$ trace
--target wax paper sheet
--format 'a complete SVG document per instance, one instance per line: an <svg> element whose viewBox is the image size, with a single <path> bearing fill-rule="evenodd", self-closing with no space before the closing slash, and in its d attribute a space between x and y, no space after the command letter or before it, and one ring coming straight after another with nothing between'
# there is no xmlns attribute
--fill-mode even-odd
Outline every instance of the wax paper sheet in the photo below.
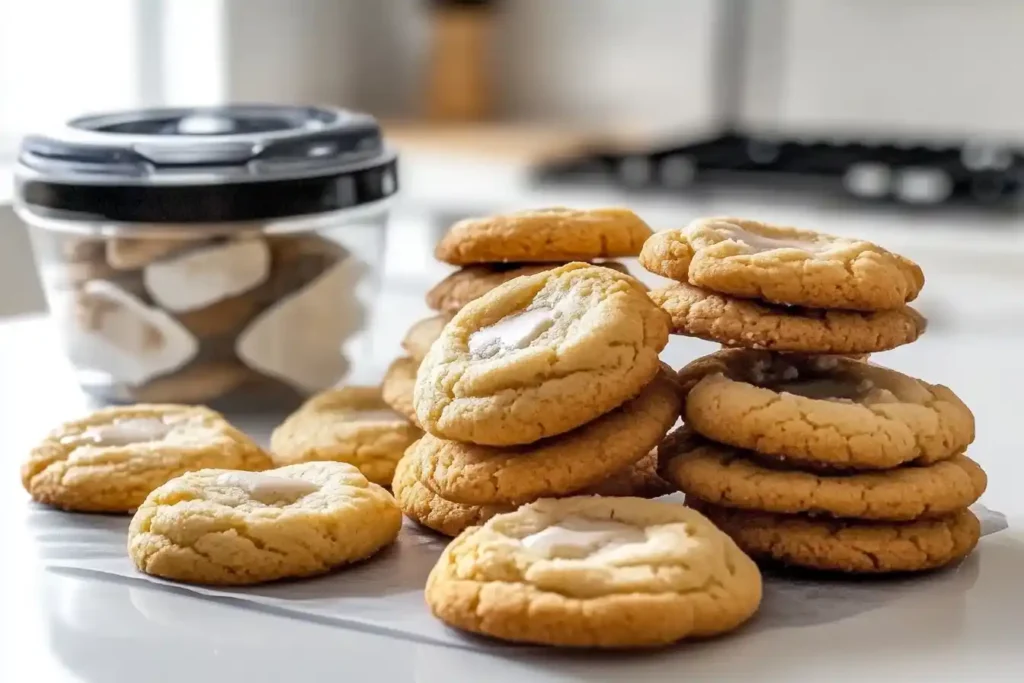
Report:
<svg viewBox="0 0 1024 683"><path fill-rule="evenodd" d="M448 541L406 520L397 544L365 562L322 577L242 588L214 588L169 582L139 573L125 553L128 517L63 513L35 505L29 517L29 526L43 564L51 571L89 575L115 581L143 582L172 591L182 591L246 607L358 630L428 643L481 650L510 647L489 640L467 636L445 627L431 616L421 596L426 577ZM825 578L808 574L766 573L763 605L757 617L742 633L748 635L766 629L813 627L849 618L870 610L878 610L916 591L945 589L943 584L973 582L971 576L977 574L977 558L969 558L960 565L924 575L893 578ZM976 504L972 509L982 521L983 535L993 534L1008 527L1005 516ZM670 501L682 501L678 494L664 498Z"/></svg>

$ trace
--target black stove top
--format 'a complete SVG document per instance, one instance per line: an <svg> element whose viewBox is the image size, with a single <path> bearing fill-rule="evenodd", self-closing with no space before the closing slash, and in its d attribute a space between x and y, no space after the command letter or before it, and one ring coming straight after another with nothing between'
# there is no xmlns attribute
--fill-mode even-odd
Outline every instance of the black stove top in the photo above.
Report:
<svg viewBox="0 0 1024 683"><path fill-rule="evenodd" d="M891 203L915 207L961 206L1016 211L1024 206L1024 150L1008 146L970 143L912 144L882 141L820 141L761 137L740 133L728 133L678 146L665 146L638 151L595 149L576 158L545 164L535 169L535 179L544 183L576 182L598 182L635 190L681 192L735 185L845 196L862 202Z"/></svg>

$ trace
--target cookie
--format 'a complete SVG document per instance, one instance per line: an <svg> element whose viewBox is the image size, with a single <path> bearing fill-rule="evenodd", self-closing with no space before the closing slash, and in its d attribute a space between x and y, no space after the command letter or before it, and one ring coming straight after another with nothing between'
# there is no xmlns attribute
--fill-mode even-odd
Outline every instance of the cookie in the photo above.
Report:
<svg viewBox="0 0 1024 683"><path fill-rule="evenodd" d="M478 505L466 505L446 500L416 479L412 458L405 458L398 464L392 488L399 505L405 515L423 526L453 538L466 529L483 523L495 515L513 511L517 506L508 504ZM613 474L607 479L569 495L593 495L597 496L654 498L669 493L674 489L658 475L656 469L656 454L652 452L637 462Z"/></svg>
<svg viewBox="0 0 1024 683"><path fill-rule="evenodd" d="M434 341L438 338L451 316L442 314L430 317L417 322L409 329L401 343L402 347L415 362L421 362L426 355Z"/></svg>
<svg viewBox="0 0 1024 683"><path fill-rule="evenodd" d="M613 208L578 210L563 208L548 208L460 221L450 228L434 250L437 259L453 265L467 265L476 263L589 261L594 259L636 256L652 231L644 221L629 209Z"/></svg>
<svg viewBox="0 0 1024 683"><path fill-rule="evenodd" d="M680 370L679 377L685 393L685 422L697 432L715 441L794 461L839 468L886 469L906 463L931 464L963 452L975 437L974 416L954 393L942 385L932 385L880 366L835 356L825 357L774 354L762 351L729 350L701 358Z"/></svg>
<svg viewBox="0 0 1024 683"><path fill-rule="evenodd" d="M241 585L321 574L371 556L397 539L403 518L393 498L382 488L367 481L353 465L336 462L315 462L293 465L259 473L212 469L189 472L160 486L147 497L130 523L128 543L129 556L141 572L171 580L212 585Z"/></svg>
<svg viewBox="0 0 1024 683"><path fill-rule="evenodd" d="M253 441L232 426L219 414L206 408L177 405L140 404L102 409L82 419L65 423L50 433L30 454L21 471L23 485L35 501L68 510L94 512L128 512L139 507L151 491L171 479L191 470L213 467L247 470L262 470L272 466L270 459Z"/></svg>
<svg viewBox="0 0 1024 683"><path fill-rule="evenodd" d="M253 320L259 312L267 305L252 295L243 295L225 299L202 308L177 314L176 319L193 334L201 338L216 337L216 336L236 334Z"/></svg>
<svg viewBox="0 0 1024 683"><path fill-rule="evenodd" d="M666 277L724 294L776 303L817 308L835 308L867 311L897 309L916 298L924 284L924 275L917 264L869 242L838 237L810 231L735 218L710 218L695 221L685 228L659 232L646 242L640 255L640 263L650 271Z"/></svg>
<svg viewBox="0 0 1024 683"><path fill-rule="evenodd" d="M467 531L450 543L427 579L425 597L433 615L454 628L511 641L573 647L631 648L665 645L690 637L706 637L734 630L750 618L758 608L762 593L761 575L753 562L724 534L699 513L680 505L632 498L577 497L559 500L543 500L495 517L482 526Z"/></svg>
<svg viewBox="0 0 1024 683"><path fill-rule="evenodd" d="M718 506L787 514L798 513L867 520L901 521L944 516L968 507L985 491L987 479L983 470L967 456L961 455L927 466L908 466L886 471L849 474L800 471L780 468L759 460L751 453L705 440L684 427L673 432L658 449L662 476L690 496Z"/></svg>
<svg viewBox="0 0 1024 683"><path fill-rule="evenodd" d="M452 537L456 536L469 527L476 526L499 514L513 511L516 506L507 504L483 505L466 505L449 501L437 494L417 479L412 458L405 457L398 464L393 481L392 489L400 509L405 515L419 524L444 535Z"/></svg>
<svg viewBox="0 0 1024 683"><path fill-rule="evenodd" d="M896 523L843 520L747 511L693 502L693 506L704 514L719 528L732 537L743 551L758 561L773 561L789 566L820 570L868 574L923 571L942 567L963 558L973 550L980 538L980 521L967 509L938 518Z"/></svg>
<svg viewBox="0 0 1024 683"><path fill-rule="evenodd" d="M491 447L441 439L427 434L407 451L416 478L447 500L464 504L522 503L546 496L563 496L595 484L644 457L655 447L678 417L680 401L675 384L667 372L654 380L640 395L607 414L571 432L528 445L509 447Z"/></svg>
<svg viewBox="0 0 1024 683"><path fill-rule="evenodd" d="M644 288L634 279L606 268L574 263L539 274L510 281L464 307L445 328L420 366L414 396L414 408L425 430L441 438L494 446L524 444L567 432L606 413L637 394L660 370L658 354L668 341L668 316L649 299Z"/></svg>
<svg viewBox="0 0 1024 683"><path fill-rule="evenodd" d="M830 355L834 355L856 361L867 362L871 359L871 353L863 353L861 354L817 354L827 358ZM731 345L719 344L719 350L730 350L736 347ZM785 352L776 352L779 353L787 353ZM797 355L803 355L802 353Z"/></svg>
<svg viewBox="0 0 1024 683"><path fill-rule="evenodd" d="M426 295L426 303L431 308L443 313L454 314L471 301L476 299L498 286L518 277L535 274L555 268L565 263L494 263L463 267L448 276L432 288ZM611 261L594 264L628 274L628 270L620 263Z"/></svg>
<svg viewBox="0 0 1024 683"><path fill-rule="evenodd" d="M324 392L312 398L274 430L271 439L271 458L277 466L313 461L337 461L352 464L371 482L390 487L396 465L406 449L423 433L383 402L379 387L350 386Z"/></svg>
<svg viewBox="0 0 1024 683"><path fill-rule="evenodd" d="M613 474L604 480L575 492L574 495L593 495L613 497L627 497L656 498L673 492L675 488L658 474L658 462L656 449L634 463Z"/></svg>
<svg viewBox="0 0 1024 683"><path fill-rule="evenodd" d="M384 376L381 387L382 398L385 403L413 424L419 426L419 421L413 406L413 394L419 363L412 358L400 357L391 363Z"/></svg>
<svg viewBox="0 0 1024 683"><path fill-rule="evenodd" d="M822 354L864 354L883 351L915 341L925 330L926 322L921 315L908 306L890 310L870 312L816 309L776 305L725 296L682 283L650 291L649 297L671 316L673 333L714 341L726 346L764 349L777 351Z"/></svg>
<svg viewBox="0 0 1024 683"><path fill-rule="evenodd" d="M163 237L129 238L124 237L110 238L106 243L105 256L108 263L114 268L120 270L132 270L144 267L155 261L201 243L194 237L179 235L173 238Z"/></svg>

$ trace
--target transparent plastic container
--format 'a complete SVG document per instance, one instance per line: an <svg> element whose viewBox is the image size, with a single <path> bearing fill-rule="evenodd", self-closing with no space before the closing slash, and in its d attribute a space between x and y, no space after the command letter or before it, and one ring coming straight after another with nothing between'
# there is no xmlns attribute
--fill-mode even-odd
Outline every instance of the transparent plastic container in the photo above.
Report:
<svg viewBox="0 0 1024 683"><path fill-rule="evenodd" d="M370 315L383 260L388 206L397 189L395 155L386 148L374 118L334 109L267 106L240 106L205 109L148 110L77 118L56 135L27 137L23 142L17 176L16 210L29 227L50 310L82 388L105 403L158 402L204 403L226 408L285 406L341 381L369 350Z"/></svg>

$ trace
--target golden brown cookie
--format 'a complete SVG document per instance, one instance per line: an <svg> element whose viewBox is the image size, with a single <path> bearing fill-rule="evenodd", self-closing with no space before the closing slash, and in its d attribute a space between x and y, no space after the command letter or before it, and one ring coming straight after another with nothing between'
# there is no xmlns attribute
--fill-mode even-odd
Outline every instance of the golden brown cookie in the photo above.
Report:
<svg viewBox="0 0 1024 683"><path fill-rule="evenodd" d="M926 320L910 307L874 312L815 309L776 305L724 296L682 282L649 292L650 298L671 316L674 333L715 341L726 346L764 349L777 351L822 354L864 354L883 351L915 341L925 330Z"/></svg>
<svg viewBox="0 0 1024 683"><path fill-rule="evenodd" d="M48 435L30 454L21 471L23 485L36 501L67 510L94 512L127 512L137 508L151 491L167 481L188 471L211 467L245 470L261 470L272 466L270 459L253 441L233 427L218 413L202 407L140 404L102 409L82 419L63 424Z"/></svg>
<svg viewBox="0 0 1024 683"><path fill-rule="evenodd" d="M548 208L460 221L453 226L436 247L435 258L453 265L466 265L478 263L521 262L550 262L587 261L598 259L639 255L643 243L652 233L648 225L633 212L620 208L578 210L563 208Z"/></svg>
<svg viewBox="0 0 1024 683"><path fill-rule="evenodd" d="M433 309L443 313L454 314L467 304L508 281L526 275L532 275L564 265L564 263L494 263L489 264L466 266L452 273L432 288L426 295L426 303ZM626 267L620 263L613 261L607 261L594 264L628 274Z"/></svg>
<svg viewBox="0 0 1024 683"><path fill-rule="evenodd" d="M829 355L834 355L856 361L867 362L871 359L871 354L867 353L863 353L861 354L819 354L826 358ZM730 345L720 344L719 347L720 350L730 350L736 347ZM796 354L800 356L805 354ZM776 352L779 353L787 353L785 352Z"/></svg>
<svg viewBox="0 0 1024 683"><path fill-rule="evenodd" d="M469 527L481 524L495 515L513 511L517 506L508 504L482 505L467 505L448 501L417 480L412 467L412 459L405 458L398 464L392 488L399 505L405 515L418 523L442 534L454 537ZM594 495L598 496L654 498L672 492L673 488L656 473L656 454L652 452L637 462L612 475L607 479L569 495Z"/></svg>
<svg viewBox="0 0 1024 683"><path fill-rule="evenodd" d="M916 298L924 284L923 272L915 263L869 242L842 238L811 231L734 218L709 218L695 221L685 228L659 232L646 242L640 256L641 265L656 274L724 294L776 303L817 308L835 308L866 311L897 309Z"/></svg>
<svg viewBox="0 0 1024 683"><path fill-rule="evenodd" d="M416 380L416 374L419 363L412 358L400 357L391 363L383 378L381 389L382 397L385 403L412 423L418 426L419 422L413 407L413 392Z"/></svg>
<svg viewBox="0 0 1024 683"><path fill-rule="evenodd" d="M398 464L392 486L393 493L402 512L408 517L418 523L441 534L453 537L470 527L478 525L497 515L513 511L516 505L468 505L451 502L437 494L417 479L413 465L413 458L405 457Z"/></svg>
<svg viewBox="0 0 1024 683"><path fill-rule="evenodd" d="M193 334L201 338L223 335L236 334L255 318L260 311L266 307L266 303L254 296L246 294L225 299L199 309L175 314L178 321Z"/></svg>
<svg viewBox="0 0 1024 683"><path fill-rule="evenodd" d="M351 386L329 390L313 397L275 429L271 437L271 457L277 466L313 461L331 460L353 464L371 482L385 486L391 485L396 465L408 447L423 433L384 402L379 387Z"/></svg>
<svg viewBox="0 0 1024 683"><path fill-rule="evenodd" d="M415 362L420 363L426 355L434 341L439 337L444 327L452 316L442 314L423 319L413 324L406 334L401 343L402 347Z"/></svg>
<svg viewBox="0 0 1024 683"><path fill-rule="evenodd" d="M668 341L668 316L650 301L645 290L635 279L606 268L574 263L546 272L510 281L464 307L449 323L420 366L413 401L421 425L434 436L486 445L524 444L566 432L595 419L634 396L660 371L659 353Z"/></svg>
<svg viewBox="0 0 1024 683"><path fill-rule="evenodd" d="M715 506L688 499L687 503L707 516L715 525L733 538L739 547L756 560L770 560L794 567L854 573L880 573L921 571L939 568L963 558L973 550L980 538L980 521L967 509L943 517L899 523L857 521L755 512Z"/></svg>
<svg viewBox="0 0 1024 683"><path fill-rule="evenodd" d="M676 489L658 474L657 467L658 462L656 449L644 457L600 482L573 493L573 495L593 495L615 497L629 497L654 498L671 493Z"/></svg>
<svg viewBox="0 0 1024 683"><path fill-rule="evenodd" d="M241 585L321 574L369 557L398 538L402 516L393 498L382 488L367 481L354 466L337 462L308 462L258 473L213 469L189 472L153 490L136 513L129 528L128 552L139 571L167 579L199 584Z"/></svg>
<svg viewBox="0 0 1024 683"><path fill-rule="evenodd" d="M823 357L776 354L740 349L720 352L701 358L680 370L679 376L685 392L685 422L697 432L715 441L798 462L852 469L886 469L906 463L931 464L963 452L974 439L974 416L954 393L942 385L932 385L880 366L835 356Z"/></svg>
<svg viewBox="0 0 1024 683"><path fill-rule="evenodd" d="M666 371L653 381L639 396L607 414L571 432L525 446L489 447L440 439L427 434L407 451L416 478L447 500L465 504L519 504L545 496L563 496L599 482L646 456L661 440L678 417L680 401L674 381Z"/></svg>
<svg viewBox="0 0 1024 683"><path fill-rule="evenodd" d="M703 516L683 506L634 498L575 497L561 500L542 500L490 519L485 525L468 530L450 543L427 579L425 598L434 615L452 627L505 640L557 646L619 648L665 645L688 637L705 637L733 630L750 618L759 606L763 587L755 564Z"/></svg>
<svg viewBox="0 0 1024 683"><path fill-rule="evenodd" d="M179 251L196 245L200 243L195 237L190 237L184 234L180 234L173 237L157 237L135 238L118 237L107 240L106 245L106 261L114 268L120 270L131 270L142 268L151 263Z"/></svg>
<svg viewBox="0 0 1024 683"><path fill-rule="evenodd" d="M675 431L659 446L660 470L662 476L690 496L718 506L787 514L806 514L870 520L901 521L944 516L968 507L980 497L987 485L986 474L972 459L961 455L927 466L907 466L885 471L850 474L818 472L814 473L782 468L757 459L755 454L708 441L684 427Z"/></svg>

